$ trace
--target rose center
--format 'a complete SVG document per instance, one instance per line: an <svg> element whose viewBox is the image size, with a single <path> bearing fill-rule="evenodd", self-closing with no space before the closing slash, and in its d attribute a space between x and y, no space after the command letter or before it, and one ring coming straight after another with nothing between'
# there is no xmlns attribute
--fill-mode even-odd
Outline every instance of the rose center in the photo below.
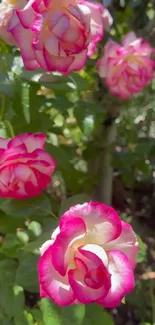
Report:
<svg viewBox="0 0 155 325"><path fill-rule="evenodd" d="M103 285L104 281L104 274L100 267L96 267L98 268L94 268L87 272L87 274L85 276L85 281L86 285L90 287L91 288L97 289L99 288Z"/></svg>

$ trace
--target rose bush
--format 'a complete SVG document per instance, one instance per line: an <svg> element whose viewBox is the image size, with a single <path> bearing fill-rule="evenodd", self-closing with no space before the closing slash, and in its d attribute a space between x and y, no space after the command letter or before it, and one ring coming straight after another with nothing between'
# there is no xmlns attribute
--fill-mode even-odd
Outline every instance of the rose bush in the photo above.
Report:
<svg viewBox="0 0 155 325"><path fill-rule="evenodd" d="M74 70L80 70L85 65L87 54L92 55L96 47L95 44L103 38L103 11L104 13L103 6L98 4L92 4L88 2L77 0L60 1L54 0L50 1L46 0L29 0L23 9L19 10L14 10L14 12L9 23L8 29L18 46L19 46L25 67L30 70L34 70L40 67L47 71L58 71L67 74ZM107 15L104 21L107 29Z"/></svg>
<svg viewBox="0 0 155 325"><path fill-rule="evenodd" d="M7 198L25 199L26 198L35 196L40 194L42 190L46 188L51 179L50 177L54 170L56 166L56 162L49 154L45 152L44 148L44 144L46 137L43 133L37 134L25 133L18 136L16 136L12 139L0 138L0 196Z"/></svg>
<svg viewBox="0 0 155 325"><path fill-rule="evenodd" d="M155 63L150 57L154 51L148 43L143 41L143 39L139 38L137 39L134 32L130 32L122 39L122 45L119 44L110 39L107 43L104 49L104 55L99 59L97 64L100 77L105 78L105 82L109 89L112 94L120 96L122 98L129 98L133 95L141 91L154 77L154 71Z"/></svg>
<svg viewBox="0 0 155 325"><path fill-rule="evenodd" d="M95 302L105 307L112 308L120 304L123 297L133 289L134 285L134 277L133 272L136 262L136 255L138 248L136 237L130 225L125 222L121 221L118 215L112 208L97 202L90 202L80 205L74 206L64 213L60 220L59 225L52 235L51 239L44 243L41 249L41 255L38 267L41 297L47 297L51 299L59 305L64 306L81 303L85 304Z"/></svg>

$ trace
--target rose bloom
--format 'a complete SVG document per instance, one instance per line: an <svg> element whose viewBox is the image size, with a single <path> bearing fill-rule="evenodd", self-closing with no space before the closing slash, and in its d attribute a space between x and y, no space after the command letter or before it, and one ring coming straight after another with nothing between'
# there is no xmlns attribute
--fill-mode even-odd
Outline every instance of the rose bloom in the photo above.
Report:
<svg viewBox="0 0 155 325"><path fill-rule="evenodd" d="M80 70L85 64L90 43L96 44L103 36L103 23L101 15L101 11L102 5L93 4L80 0L29 0L26 5L22 10L15 10L8 27L8 29L14 38L20 49L24 64L26 69L31 70L41 68L46 71L58 71L64 74L68 74L74 70Z"/></svg>
<svg viewBox="0 0 155 325"><path fill-rule="evenodd" d="M112 308L120 304L124 296L130 292L134 286L134 276L133 272L136 262L136 255L138 248L138 244L136 238L131 226L125 222L121 221L114 209L98 202L91 202L74 206L64 213L60 220L59 225L52 235L51 239L44 243L41 249L41 256L39 262L38 268L40 287L40 296L50 298L57 304L61 306L66 306L72 304L87 304L95 302L107 308Z"/></svg>
<svg viewBox="0 0 155 325"><path fill-rule="evenodd" d="M51 179L50 177L54 170L56 166L56 162L44 149L44 145L46 137L43 133L35 134L25 133L20 135L16 136L12 139L0 138L0 196L7 198L25 199L31 197L41 194L42 190L46 188Z"/></svg>
<svg viewBox="0 0 155 325"><path fill-rule="evenodd" d="M14 38L10 32L8 30L8 26L11 18L13 14L14 9L17 8L21 8L25 5L26 1L24 0L3 0L0 4L0 37L1 37L10 45L16 45L16 42Z"/></svg>
<svg viewBox="0 0 155 325"><path fill-rule="evenodd" d="M104 49L104 54L99 60L97 64L99 74L101 78L105 78L105 82L109 89L112 94L120 96L122 98L128 99L134 94L139 93L154 77L154 69L155 63L150 57L154 51L147 42L140 38L137 39L134 32L129 32L124 38L121 45L111 40L108 41Z"/></svg>
<svg viewBox="0 0 155 325"><path fill-rule="evenodd" d="M94 53L96 49L97 44L103 37L103 29L108 32L113 22L113 20L108 10L101 5L93 2L84 1L85 4L87 5L91 12L91 17L93 17L91 24L91 29L92 27L93 31L90 42L88 47L88 51L87 55L91 57Z"/></svg>

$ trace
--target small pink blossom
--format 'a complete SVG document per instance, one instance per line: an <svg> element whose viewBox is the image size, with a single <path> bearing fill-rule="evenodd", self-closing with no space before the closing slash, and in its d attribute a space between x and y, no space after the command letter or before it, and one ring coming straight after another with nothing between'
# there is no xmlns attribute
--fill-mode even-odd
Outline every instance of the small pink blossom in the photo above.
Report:
<svg viewBox="0 0 155 325"><path fill-rule="evenodd" d="M134 286L134 276L133 271L136 264L136 255L138 248L136 237L130 225L122 221L114 210L110 207L98 202L91 202L74 206L64 213L60 220L59 225L52 235L50 240L44 243L41 249L41 256L39 262L38 268L40 287L40 295L51 299L57 304L61 306L65 306L73 304L86 304L95 302L107 308L112 308L120 304L124 296L130 292Z"/></svg>
<svg viewBox="0 0 155 325"><path fill-rule="evenodd" d="M35 134L29 133L25 133L20 135L16 136L12 139L0 138L0 196L7 198L23 199L41 194L42 190L46 188L51 179L50 177L54 170L56 166L56 162L44 149L44 145L46 137L43 133Z"/></svg>
<svg viewBox="0 0 155 325"><path fill-rule="evenodd" d="M139 93L154 77L154 70L155 62L151 59L151 55L154 51L147 42L140 38L137 39L134 32L129 32L124 38L121 45L111 40L108 41L104 49L104 54L99 60L97 64L99 74L101 78L105 78L105 82L109 89L112 94L120 96L122 98L126 99L130 98L134 94Z"/></svg>
<svg viewBox="0 0 155 325"><path fill-rule="evenodd" d="M92 42L96 44L103 36L103 25L100 17L100 11L93 10L91 9L92 5L88 2L81 0L29 0L22 10L15 10L8 27L8 29L12 35L20 49L25 67L29 70L34 70L38 68L41 68L46 71L58 71L64 74L68 74L72 71L80 70L84 67L88 53L89 44Z"/></svg>

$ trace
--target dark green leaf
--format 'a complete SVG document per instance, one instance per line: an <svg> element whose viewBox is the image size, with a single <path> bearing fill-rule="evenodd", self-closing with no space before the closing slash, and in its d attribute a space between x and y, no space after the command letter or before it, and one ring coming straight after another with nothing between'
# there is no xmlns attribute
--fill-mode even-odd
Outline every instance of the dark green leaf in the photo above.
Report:
<svg viewBox="0 0 155 325"><path fill-rule="evenodd" d="M137 263L141 263L145 261L146 261L147 255L147 246L137 234L138 245L139 243L139 248L140 248L137 254L137 259L136 257Z"/></svg>
<svg viewBox="0 0 155 325"><path fill-rule="evenodd" d="M17 253L19 250L23 245L20 241L15 234L8 234L7 236L6 234L5 240L1 248L2 254L3 252L6 256L11 257L16 257Z"/></svg>
<svg viewBox="0 0 155 325"><path fill-rule="evenodd" d="M24 220L20 217L12 218L12 216L10 216L6 215L3 211L0 210L0 231L2 234L11 233L15 232L17 228L22 228L24 225Z"/></svg>
<svg viewBox="0 0 155 325"><path fill-rule="evenodd" d="M26 290L32 292L39 292L38 278L37 269L37 265L39 257L34 255L35 256L30 256L26 257L23 259L21 259L19 266L17 269L16 278L16 283L20 286L21 286Z"/></svg>
<svg viewBox="0 0 155 325"><path fill-rule="evenodd" d="M89 306L81 305L73 305L68 307L62 308L56 305L47 299L42 299L40 304L43 317L43 325L52 325L50 324L59 325L73 325L71 324L78 325L96 325L96 323L99 325L107 324L108 325L114 325L114 322L110 314L107 312L100 306L93 304Z"/></svg>
<svg viewBox="0 0 155 325"><path fill-rule="evenodd" d="M24 200L6 199L0 198L1 210L5 212L7 214L14 217L32 218L34 217L36 218L50 215L51 213L51 205L50 201L47 196L46 197L43 193L42 195L32 198Z"/></svg>
<svg viewBox="0 0 155 325"><path fill-rule="evenodd" d="M13 286L15 279L16 272L17 266L16 262L12 261L14 260L6 260L0 261L0 308L4 314L8 316L8 321L13 315L13 301L14 297L13 290Z"/></svg>

